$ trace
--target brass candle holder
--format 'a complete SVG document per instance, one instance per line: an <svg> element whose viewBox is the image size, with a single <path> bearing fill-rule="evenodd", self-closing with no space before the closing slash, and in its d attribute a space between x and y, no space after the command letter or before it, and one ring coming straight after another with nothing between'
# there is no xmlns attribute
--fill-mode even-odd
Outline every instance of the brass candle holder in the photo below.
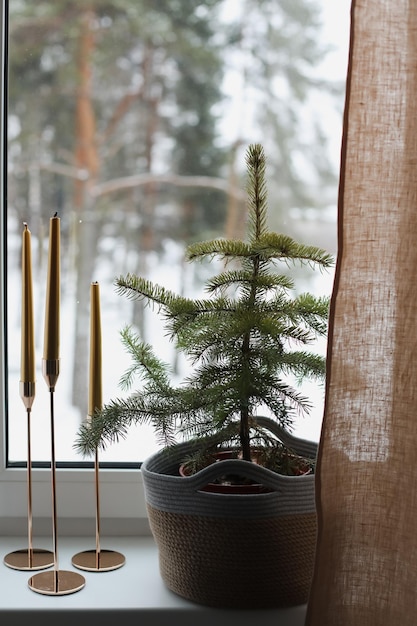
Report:
<svg viewBox="0 0 417 626"><path fill-rule="evenodd" d="M102 407L102 353L100 299L100 291L98 281L93 281L90 286L90 330L89 391L87 423L91 423L96 411ZM78 553L72 558L72 563L75 567L85 570L98 572L117 569L125 563L125 558L123 554L110 550L102 550L100 546L100 508L99 485L99 468L98 451L96 448L94 465L95 475L96 530L96 548Z"/></svg>
<svg viewBox="0 0 417 626"><path fill-rule="evenodd" d="M21 367L20 394L27 412L27 486L28 508L28 547L8 554L4 558L5 565L14 569L25 570L32 570L48 568L53 564L52 554L50 551L33 548L32 503L32 479L31 440L31 411L35 396L35 346L33 320L32 256L31 251L31 233L25 221L22 236L22 254L21 258L22 272L21 347Z"/></svg>
<svg viewBox="0 0 417 626"><path fill-rule="evenodd" d="M58 545L57 522L56 487L55 437L54 416L54 395L55 387L59 374L59 359L43 359L43 375L49 387L50 397L51 446L51 473L52 495L52 521L53 539L54 569L50 571L37 573L30 578L28 582L29 588L38 593L46 595L63 595L73 593L82 589L85 585L85 578L76 572L64 570L60 570L58 564Z"/></svg>
<svg viewBox="0 0 417 626"><path fill-rule="evenodd" d="M99 485L99 468L98 453L96 450L94 467L95 473L96 531L96 545L95 549L80 552L74 555L72 559L72 564L79 569L96 572L101 572L114 570L119 568L125 564L125 556L119 552L107 549L103 550L100 546L100 508Z"/></svg>
<svg viewBox="0 0 417 626"><path fill-rule="evenodd" d="M27 487L28 509L28 546L29 547L11 552L4 557L4 564L12 569L23 570L36 570L45 569L50 567L54 564L53 554L51 551L33 547L33 525L32 502L32 471L31 448L31 411L35 395L35 382L20 382L20 393L27 412Z"/></svg>

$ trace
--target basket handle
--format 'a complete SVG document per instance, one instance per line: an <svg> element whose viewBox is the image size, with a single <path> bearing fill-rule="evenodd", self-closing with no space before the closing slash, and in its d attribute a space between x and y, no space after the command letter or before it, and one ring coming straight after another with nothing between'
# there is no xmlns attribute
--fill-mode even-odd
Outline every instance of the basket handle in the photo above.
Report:
<svg viewBox="0 0 417 626"><path fill-rule="evenodd" d="M309 459L315 459L317 455L318 445L316 442L297 437L287 431L274 420L265 416L256 416L255 420L258 424L260 426L267 429L272 433L277 436L280 441L289 448L295 451L298 455L303 456Z"/></svg>
<svg viewBox="0 0 417 626"><path fill-rule="evenodd" d="M187 485L197 491L199 491L210 483L226 474L232 474L253 480L258 483L275 491L279 491L281 486L288 482L301 477L287 476L279 474L261 466L256 465L249 461L238 459L230 459L216 462L200 470L194 474L183 478Z"/></svg>

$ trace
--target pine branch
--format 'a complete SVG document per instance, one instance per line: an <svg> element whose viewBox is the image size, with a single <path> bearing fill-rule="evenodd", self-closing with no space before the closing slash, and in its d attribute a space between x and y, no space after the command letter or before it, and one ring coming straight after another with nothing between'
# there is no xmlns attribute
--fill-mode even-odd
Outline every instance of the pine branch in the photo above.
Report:
<svg viewBox="0 0 417 626"><path fill-rule="evenodd" d="M266 231L267 215L267 193L265 175L266 160L262 145L258 144L249 146L246 157L247 173L248 171L247 182L247 191L249 211L248 232L249 239L252 244L256 243Z"/></svg>
<svg viewBox="0 0 417 626"><path fill-rule="evenodd" d="M242 257L250 257L252 253L252 247L248 244L244 242L236 240L216 239L211 241L195 243L188 246L186 252L186 259L189 261L202 260L206 257L217 257L222 260L229 258L236 259Z"/></svg>
<svg viewBox="0 0 417 626"><path fill-rule="evenodd" d="M283 261L287 264L291 261L297 261L310 264L312 267L317 264L325 268L331 268L334 264L334 260L331 254L318 247L306 245L298 243L291 237L287 235L270 232L263 234L254 245L256 252L266 259L274 259Z"/></svg>
<svg viewBox="0 0 417 626"><path fill-rule="evenodd" d="M206 282L206 291L213 292L230 287L236 287L240 285L250 285L253 278L251 273L243 270L234 270L232 271L224 272L213 277ZM290 277L276 274L262 274L257 277L257 289L266 292L278 289L291 290L294 286L294 282Z"/></svg>

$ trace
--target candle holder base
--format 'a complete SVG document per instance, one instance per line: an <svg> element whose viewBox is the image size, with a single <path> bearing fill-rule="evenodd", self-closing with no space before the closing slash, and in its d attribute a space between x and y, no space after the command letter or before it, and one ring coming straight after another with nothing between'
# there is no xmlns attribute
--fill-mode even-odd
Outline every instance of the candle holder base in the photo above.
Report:
<svg viewBox="0 0 417 626"><path fill-rule="evenodd" d="M20 570L28 570L26 571L46 569L54 565L54 556L52 552L47 550L32 548L34 549L23 549L11 552L5 556L3 561L5 565L13 569Z"/></svg>
<svg viewBox="0 0 417 626"><path fill-rule="evenodd" d="M109 571L117 569L121 567L125 564L125 559L124 555L118 552L110 550L102 550L98 551L93 549L77 553L72 559L72 564L76 567L83 570L99 572L104 571Z"/></svg>
<svg viewBox="0 0 417 626"><path fill-rule="evenodd" d="M81 575L72 571L61 570L55 571L43 572L36 574L30 578L28 582L29 588L35 592L45 595L67 595L81 590L85 585L85 578Z"/></svg>

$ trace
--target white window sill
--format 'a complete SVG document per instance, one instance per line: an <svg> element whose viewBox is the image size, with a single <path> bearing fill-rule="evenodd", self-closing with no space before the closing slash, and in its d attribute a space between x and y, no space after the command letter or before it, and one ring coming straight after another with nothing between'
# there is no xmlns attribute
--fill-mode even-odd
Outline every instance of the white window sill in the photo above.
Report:
<svg viewBox="0 0 417 626"><path fill-rule="evenodd" d="M76 571L84 576L86 581L84 588L72 594L59 596L48 596L32 591L28 585L28 580L35 572L15 570L0 563L0 623L9 626L20 626L24 623L39 622L46 626L89 626L97 621L102 626L114 626L118 619L125 626L136 626L140 623L150 626L172 626L177 623L186 626L226 625L237 622L242 626L273 626L303 626L305 619L305 606L286 609L258 611L238 611L207 608L184 600L166 588L159 574L157 549L151 537L102 537L100 542L102 550L115 550L123 553L126 559L125 565L116 570L98 573L79 570L72 566L71 559L76 552L95 549L95 537L57 537L59 570ZM0 536L1 559L9 552L27 547L27 539L19 537ZM33 542L35 548L52 549L47 536Z"/></svg>

